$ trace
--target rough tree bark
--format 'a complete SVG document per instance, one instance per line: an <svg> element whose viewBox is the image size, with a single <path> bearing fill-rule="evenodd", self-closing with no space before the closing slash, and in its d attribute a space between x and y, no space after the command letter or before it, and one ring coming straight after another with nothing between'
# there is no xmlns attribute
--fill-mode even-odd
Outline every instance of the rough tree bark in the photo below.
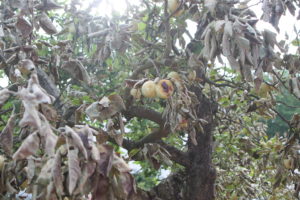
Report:
<svg viewBox="0 0 300 200"><path fill-rule="evenodd" d="M210 200L215 199L214 182L215 184L216 173L215 169L212 163L212 148L213 142L212 138L213 124L213 114L216 112L217 108L216 104L212 102L203 95L201 91L198 87L191 88L198 97L199 103L196 107L197 117L205 120L208 122L204 127L204 133L201 133L198 129L197 133L196 138L198 145L193 145L189 138L188 144L189 148L189 155L190 165L186 169L187 179L185 199L196 200Z"/></svg>
<svg viewBox="0 0 300 200"><path fill-rule="evenodd" d="M199 100L199 104L195 106L198 118L206 120L208 122L204 127L204 134L198 130L196 137L198 145L193 145L189 138L188 145L188 151L185 155L173 149L166 148L171 154L176 156L172 160L175 162L184 158L184 162L179 163L185 166L185 170L172 174L149 192L141 192L138 199L149 200L211 200L215 199L215 186L216 172L212 162L212 151L213 141L212 137L213 129L213 116L217 110L217 104L211 101L201 93L201 89L197 87L194 87L190 90L195 93ZM138 144L136 143L131 145Z"/></svg>

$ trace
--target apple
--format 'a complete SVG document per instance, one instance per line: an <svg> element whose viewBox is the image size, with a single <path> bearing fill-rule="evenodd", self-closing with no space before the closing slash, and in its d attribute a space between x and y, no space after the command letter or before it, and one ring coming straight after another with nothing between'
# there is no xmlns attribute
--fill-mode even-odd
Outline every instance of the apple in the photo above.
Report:
<svg viewBox="0 0 300 200"><path fill-rule="evenodd" d="M136 99L140 99L142 94L141 93L140 89L133 88L130 90L130 94Z"/></svg>
<svg viewBox="0 0 300 200"><path fill-rule="evenodd" d="M159 81L158 82L156 85L156 93L159 98L167 99L168 98L173 94L174 90L174 89L173 85L171 81L166 79L163 79Z"/></svg>
<svg viewBox="0 0 300 200"><path fill-rule="evenodd" d="M157 93L156 95L156 85L154 81L150 80L148 81L147 81L143 84L141 89L142 95L148 98L152 98L156 97Z"/></svg>

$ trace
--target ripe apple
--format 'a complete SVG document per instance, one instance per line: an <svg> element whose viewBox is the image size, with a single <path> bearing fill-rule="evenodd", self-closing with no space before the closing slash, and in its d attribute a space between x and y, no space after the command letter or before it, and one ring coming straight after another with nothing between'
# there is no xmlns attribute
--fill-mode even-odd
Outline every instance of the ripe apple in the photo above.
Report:
<svg viewBox="0 0 300 200"><path fill-rule="evenodd" d="M141 93L140 89L133 88L130 90L130 94L136 99L140 99L141 97Z"/></svg>
<svg viewBox="0 0 300 200"><path fill-rule="evenodd" d="M156 85L156 93L159 98L167 99L168 98L173 94L174 90L174 89L173 85L171 81L166 79L163 79L159 81L158 82Z"/></svg>
<svg viewBox="0 0 300 200"><path fill-rule="evenodd" d="M156 95L156 85L154 81L150 80L148 81L147 81L143 84L141 89L142 93L142 95L148 98L152 98L156 97L157 93Z"/></svg>

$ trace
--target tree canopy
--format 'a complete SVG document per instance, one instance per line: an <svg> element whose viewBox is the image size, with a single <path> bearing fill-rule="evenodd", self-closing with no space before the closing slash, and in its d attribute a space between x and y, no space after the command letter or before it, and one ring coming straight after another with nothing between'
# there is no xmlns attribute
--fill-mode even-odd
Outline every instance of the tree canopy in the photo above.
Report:
<svg viewBox="0 0 300 200"><path fill-rule="evenodd" d="M300 188L299 170L300 166L299 145L300 123L300 84L299 80L300 58L299 27L294 28L296 37L291 44L286 40L278 41L276 36L281 30L279 21L287 12L300 19L300 2L293 0L264 0L257 2L250 0L141 0L138 5L128 1L124 14L114 12L112 16L101 16L90 14L103 0L84 1L74 0L1 0L0 5L0 77L9 77L9 86L0 89L0 199L21 199L20 192L31 194L31 199L58 200L62 199L121 200L175 200L298 199ZM261 20L270 23L276 31L257 29L256 25ZM191 21L197 24L196 34L192 35L188 27ZM260 5L263 12L262 16L257 16L252 7ZM131 167L135 162L141 169L132 173ZM166 178L161 178L161 170L170 172ZM296 54L289 51L290 46L298 48Z"/></svg>

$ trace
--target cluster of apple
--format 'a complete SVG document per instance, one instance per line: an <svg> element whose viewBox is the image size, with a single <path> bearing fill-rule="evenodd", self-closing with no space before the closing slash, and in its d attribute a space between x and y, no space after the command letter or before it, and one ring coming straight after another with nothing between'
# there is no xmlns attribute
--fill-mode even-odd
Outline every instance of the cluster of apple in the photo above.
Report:
<svg viewBox="0 0 300 200"><path fill-rule="evenodd" d="M154 98L159 97L157 98L167 99L172 96L174 92L174 88L173 83L174 82L177 87L180 83L180 77L178 73L176 72L170 72L167 77L167 79L155 80L149 80L143 83L143 85L139 88L132 88L130 92L130 93L133 97L137 99L141 98L142 95L147 98Z"/></svg>

